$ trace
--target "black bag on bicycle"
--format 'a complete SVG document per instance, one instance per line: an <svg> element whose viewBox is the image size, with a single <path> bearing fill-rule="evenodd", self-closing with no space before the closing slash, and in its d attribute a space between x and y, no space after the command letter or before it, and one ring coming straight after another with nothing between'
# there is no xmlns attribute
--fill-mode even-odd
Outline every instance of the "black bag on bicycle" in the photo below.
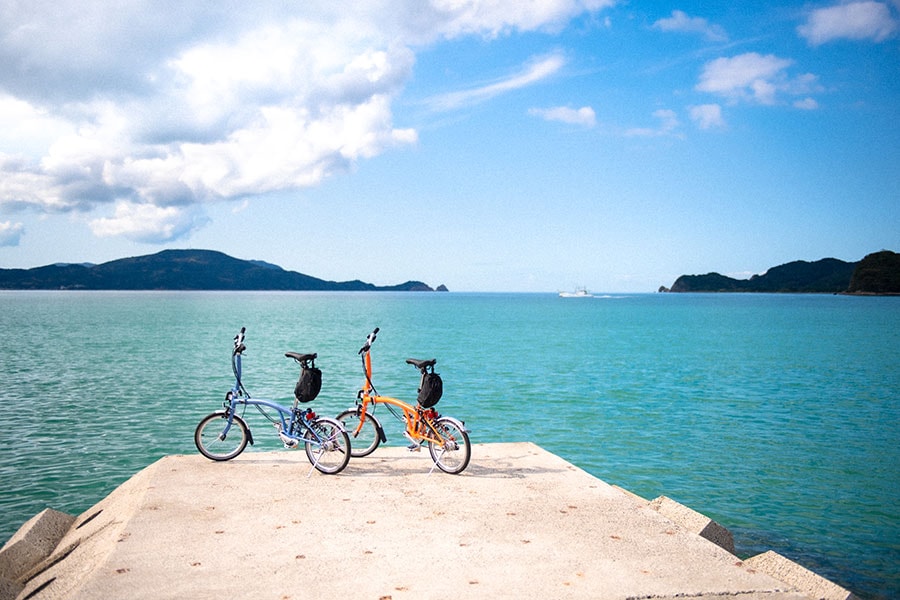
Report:
<svg viewBox="0 0 900 600"><path fill-rule="evenodd" d="M431 372L424 375L421 387L419 391L417 401L424 408L430 408L437 404L442 395L442 381L439 374Z"/></svg>
<svg viewBox="0 0 900 600"><path fill-rule="evenodd" d="M302 371L295 387L294 394L297 400L304 403L314 400L320 392L322 383L322 375L321 370L315 367L304 367Z"/></svg>

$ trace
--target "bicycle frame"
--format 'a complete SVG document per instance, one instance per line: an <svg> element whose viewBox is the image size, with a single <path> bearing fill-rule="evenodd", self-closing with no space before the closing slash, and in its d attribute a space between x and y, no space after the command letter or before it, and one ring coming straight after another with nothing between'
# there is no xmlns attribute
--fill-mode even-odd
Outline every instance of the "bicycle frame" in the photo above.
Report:
<svg viewBox="0 0 900 600"><path fill-rule="evenodd" d="M403 411L406 428L406 432L412 441L419 443L425 442L434 443L439 445L443 444L443 438L435 427L433 421L440 416L434 408L424 409L413 406L397 398L379 395L372 382L372 365L369 347L365 347L362 353L365 377L363 387L358 394L358 403L360 411L359 422L353 430L348 432L352 439L356 437L363 427L365 416L371 404L373 416L375 408L380 404L396 407ZM379 434L384 442L384 434L381 430Z"/></svg>
<svg viewBox="0 0 900 600"><path fill-rule="evenodd" d="M426 441L431 443L442 444L442 439L432 421L440 415L432 409L418 409L399 399L386 396L365 394L361 396L360 409L360 422L353 431L347 431L352 437L358 435L363 425L365 416L371 409L373 415L375 407L380 404L394 406L402 410L406 424L406 432L411 438L420 442Z"/></svg>
<svg viewBox="0 0 900 600"><path fill-rule="evenodd" d="M276 424L279 431L279 436L285 444L294 445L307 442L320 446L323 442L322 437L310 426L308 421L317 418L312 409L298 410L298 402L295 398L293 407L289 408L269 399L253 399L241 382L241 353L235 353L232 357L232 364L235 377L235 382L233 388L226 396L224 407L228 415L227 424L222 433L227 435L233 423L233 418L241 418L246 423L242 416L237 415L237 406L252 406L269 408L277 412L279 420ZM253 445L252 434L248 443ZM312 439L305 436L312 433ZM286 416L290 416L290 421L286 420Z"/></svg>
<svg viewBox="0 0 900 600"><path fill-rule="evenodd" d="M321 371L315 367L316 353L285 352L285 356L300 364L301 372L294 389L294 404L289 407L273 400L252 398L242 382L242 353L247 349L243 342L246 328L242 328L235 338L231 361L235 379L231 390L225 394L224 410L218 410L201 419L194 432L194 442L201 454L214 461L228 461L240 455L248 444L254 445L252 433L244 417L247 406L253 406L278 429L277 435L286 448L304 448L312 468L326 474L337 474L347 466L352 451L349 438L343 425L337 420L318 416L310 408L300 409L298 403L314 401L321 387ZM270 411L278 412L277 419Z"/></svg>
<svg viewBox="0 0 900 600"><path fill-rule="evenodd" d="M471 456L471 448L465 423L455 418L439 414L434 406L442 394L442 382L434 371L436 360L406 359L407 363L419 369L421 376L417 401L415 406L396 398L378 394L372 382L372 363L370 349L380 329L376 328L366 337L366 342L358 353L362 357L365 380L357 395L356 406L342 411L336 418L350 439L354 440L351 456L361 458L369 455L382 443L387 441L384 429L374 413L379 405L385 405L394 416L405 423L405 435L412 444L407 448L411 451L419 451L425 444L434 463L431 472L436 468L450 474L458 474L466 468Z"/></svg>

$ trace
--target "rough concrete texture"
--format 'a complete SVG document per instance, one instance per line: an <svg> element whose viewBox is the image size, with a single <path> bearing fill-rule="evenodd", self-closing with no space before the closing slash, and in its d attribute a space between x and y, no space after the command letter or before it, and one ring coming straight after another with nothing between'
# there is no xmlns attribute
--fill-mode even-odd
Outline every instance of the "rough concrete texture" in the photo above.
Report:
<svg viewBox="0 0 900 600"><path fill-rule="evenodd" d="M0 599L13 598L22 590L26 573L52 553L75 519L73 516L48 508L28 520L7 542L0 550Z"/></svg>
<svg viewBox="0 0 900 600"><path fill-rule="evenodd" d="M20 600L152 598L218 599L225 598L361 598L398 600L408 598L664 598L687 597L758 599L806 599L800 589L749 566L727 551L654 510L647 501L609 485L531 443L473 445L473 460L465 472L455 477L434 470L426 452L409 454L404 448L381 448L368 458L354 459L343 473L330 477L313 471L302 452L246 452L231 462L216 463L199 456L169 456L145 468L79 517L46 560L30 569L21 582Z"/></svg>
<svg viewBox="0 0 900 600"><path fill-rule="evenodd" d="M845 589L788 559L774 552L770 551L753 557L745 561L745 565L750 568L770 575L782 581L803 592L810 598L825 600L856 600L856 596Z"/></svg>
<svg viewBox="0 0 900 600"><path fill-rule="evenodd" d="M733 555L735 551L733 537L730 531L711 519L665 496L661 496L650 502L650 506L674 522L692 532L716 544Z"/></svg>

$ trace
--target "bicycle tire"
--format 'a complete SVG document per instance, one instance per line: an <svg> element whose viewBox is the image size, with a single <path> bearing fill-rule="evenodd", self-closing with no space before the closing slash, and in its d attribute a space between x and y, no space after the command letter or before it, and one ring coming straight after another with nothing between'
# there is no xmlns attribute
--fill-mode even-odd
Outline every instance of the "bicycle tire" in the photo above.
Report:
<svg viewBox="0 0 900 600"><path fill-rule="evenodd" d="M434 422L435 428L443 440L440 446L432 442L429 443L429 451L434 462L443 471L450 474L460 474L470 462L471 450L469 439L464 427L459 421L450 417L441 417Z"/></svg>
<svg viewBox="0 0 900 600"><path fill-rule="evenodd" d="M309 441L312 435L308 430L306 434L305 450L310 463L319 471L326 474L337 474L347 466L351 455L351 446L349 437L339 422L329 418L318 418L310 424L323 442Z"/></svg>
<svg viewBox="0 0 900 600"><path fill-rule="evenodd" d="M217 411L203 418L195 429L194 438L195 444L201 454L214 461L226 461L234 458L244 451L249 440L249 431L245 422L240 418L235 416L228 434L223 437L223 431L227 421L227 414L223 411Z"/></svg>
<svg viewBox="0 0 900 600"><path fill-rule="evenodd" d="M379 445L381 441L378 422L372 414L367 412L365 415L363 424L358 435L352 436L360 420L360 408L346 410L338 415L337 419L348 433L351 438L351 454L353 458L365 457L372 453Z"/></svg>

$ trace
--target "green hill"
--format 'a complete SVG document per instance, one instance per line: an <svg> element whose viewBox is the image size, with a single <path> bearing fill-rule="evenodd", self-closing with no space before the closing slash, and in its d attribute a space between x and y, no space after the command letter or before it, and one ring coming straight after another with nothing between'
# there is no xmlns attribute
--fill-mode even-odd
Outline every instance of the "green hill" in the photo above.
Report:
<svg viewBox="0 0 900 600"><path fill-rule="evenodd" d="M861 294L896 295L900 294L900 254L884 250L866 256L859 264L852 277L847 292L854 294Z"/></svg>
<svg viewBox="0 0 900 600"><path fill-rule="evenodd" d="M675 292L745 292L768 293L840 293L863 294L900 294L900 255L887 250L865 256L860 262L847 262L832 258L826 258L813 262L795 261L769 269L766 273L745 280L732 278L716 273L701 275L681 275L668 291Z"/></svg>
<svg viewBox="0 0 900 600"><path fill-rule="evenodd" d="M345 282L328 281L291 271L260 261L248 261L237 259L220 252L205 250L166 250L156 254L120 259L97 265L83 264L57 264L28 269L0 269L0 289L71 289L94 290L249 290L312 291L434 291L423 282L411 281L393 286L377 286L357 280Z"/></svg>

